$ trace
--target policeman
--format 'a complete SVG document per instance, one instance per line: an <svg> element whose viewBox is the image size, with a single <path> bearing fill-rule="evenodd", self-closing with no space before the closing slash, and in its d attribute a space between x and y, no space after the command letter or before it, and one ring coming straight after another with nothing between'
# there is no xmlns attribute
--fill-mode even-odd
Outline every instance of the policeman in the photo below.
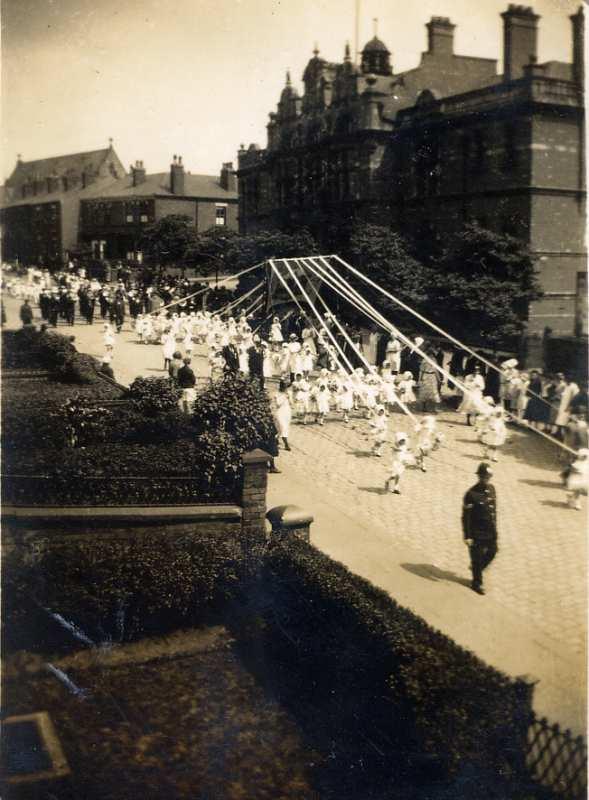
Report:
<svg viewBox="0 0 589 800"><path fill-rule="evenodd" d="M481 463L477 469L478 483L465 493L463 505L462 520L464 539L469 549L472 575L471 589L481 595L485 594L483 587L483 571L491 563L497 552L496 499L496 491L490 482L493 472L489 464Z"/></svg>

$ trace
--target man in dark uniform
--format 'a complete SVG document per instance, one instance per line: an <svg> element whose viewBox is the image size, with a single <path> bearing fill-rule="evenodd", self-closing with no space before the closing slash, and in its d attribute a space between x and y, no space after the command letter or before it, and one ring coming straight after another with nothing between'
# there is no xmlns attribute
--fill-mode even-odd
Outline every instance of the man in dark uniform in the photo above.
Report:
<svg viewBox="0 0 589 800"><path fill-rule="evenodd" d="M472 576L472 590L481 595L485 594L483 587L483 571L493 560L497 552L496 497L496 492L490 481L494 473L488 463L481 463L477 469L478 483L465 493L463 505L462 520L464 539L469 548Z"/></svg>

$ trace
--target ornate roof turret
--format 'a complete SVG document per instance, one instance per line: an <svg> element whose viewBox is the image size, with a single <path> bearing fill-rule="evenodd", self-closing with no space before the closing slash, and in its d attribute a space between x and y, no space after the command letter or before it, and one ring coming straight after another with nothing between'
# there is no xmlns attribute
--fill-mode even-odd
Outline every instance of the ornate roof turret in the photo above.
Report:
<svg viewBox="0 0 589 800"><path fill-rule="evenodd" d="M390 52L384 43L377 36L377 21L375 18L374 23L374 37L367 43L362 51L361 69L364 74L386 75L392 75L392 69L390 63Z"/></svg>

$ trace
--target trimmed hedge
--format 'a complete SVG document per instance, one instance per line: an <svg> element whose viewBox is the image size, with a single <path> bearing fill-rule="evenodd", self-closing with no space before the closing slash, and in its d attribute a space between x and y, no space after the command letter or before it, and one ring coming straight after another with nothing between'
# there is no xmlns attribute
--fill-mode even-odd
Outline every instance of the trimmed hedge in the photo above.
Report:
<svg viewBox="0 0 589 800"><path fill-rule="evenodd" d="M21 549L3 560L3 584L4 620L11 649L51 649L57 646L80 647L71 633L63 637L58 626L51 634L50 613L58 614L95 643L131 640L150 632L162 633L183 625L198 625L223 604L239 579L241 552L238 542L229 538L199 533L198 541L188 537L170 543L164 535L157 547L131 541L76 543L44 552L34 560ZM31 623L43 608L46 630L39 642L28 639Z"/></svg>
<svg viewBox="0 0 589 800"><path fill-rule="evenodd" d="M153 417L177 407L182 391L177 385L168 378L150 377L137 377L129 387L129 397L136 405L138 409L143 415Z"/></svg>
<svg viewBox="0 0 589 800"><path fill-rule="evenodd" d="M10 457L10 473L17 475L47 476L46 479L12 479L6 474L3 483L3 502L24 505L132 505L155 504L190 504L212 502L235 502L240 489L233 473L228 473L226 480L214 483L211 479L223 454L222 439L205 451L194 441L148 444L107 443L85 447L61 449L58 460L54 451L47 449L13 451Z"/></svg>
<svg viewBox="0 0 589 800"><path fill-rule="evenodd" d="M429 797L429 790L458 785L465 774L477 775L475 797L520 797L505 792L504 782L515 782L523 772L522 756L530 710L527 686L498 673L363 579L356 576L305 542L297 540L272 547L267 554L255 592L251 586L244 599L258 620L258 633L269 679L284 701L303 717L302 722L320 749L330 747L333 770L344 777L350 797ZM454 797L470 796L459 791Z"/></svg>
<svg viewBox="0 0 589 800"><path fill-rule="evenodd" d="M4 368L38 368L50 370L58 379L68 383L87 384L97 383L99 379L96 373L96 362L92 357L78 353L73 343L73 337L68 337L52 331L40 331L32 326L16 331L6 331L2 337L2 363Z"/></svg>

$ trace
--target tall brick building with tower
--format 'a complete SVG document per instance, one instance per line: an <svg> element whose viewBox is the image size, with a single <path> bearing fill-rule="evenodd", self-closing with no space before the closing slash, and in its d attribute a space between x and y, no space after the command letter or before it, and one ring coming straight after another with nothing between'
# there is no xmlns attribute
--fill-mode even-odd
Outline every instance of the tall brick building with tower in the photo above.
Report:
<svg viewBox="0 0 589 800"><path fill-rule="evenodd" d="M238 158L239 221L242 232L271 227L308 226L321 242L339 226L360 218L392 226L404 234L437 237L474 219L491 229L515 235L525 240L537 257L545 297L530 309L529 334L542 334L548 327L556 336L587 334L585 225L586 221L583 73L584 17L582 7L572 18L572 63L537 63L538 16L528 7L511 4L503 14L503 61L501 74L496 61L454 54L454 26L448 18L435 17L426 25L428 46L416 68L395 74L387 46L375 37L363 48L360 66L353 65L348 47L342 64L328 63L315 52L303 74L304 92L300 97L288 77L276 111L269 115L267 148L241 147Z"/></svg>

